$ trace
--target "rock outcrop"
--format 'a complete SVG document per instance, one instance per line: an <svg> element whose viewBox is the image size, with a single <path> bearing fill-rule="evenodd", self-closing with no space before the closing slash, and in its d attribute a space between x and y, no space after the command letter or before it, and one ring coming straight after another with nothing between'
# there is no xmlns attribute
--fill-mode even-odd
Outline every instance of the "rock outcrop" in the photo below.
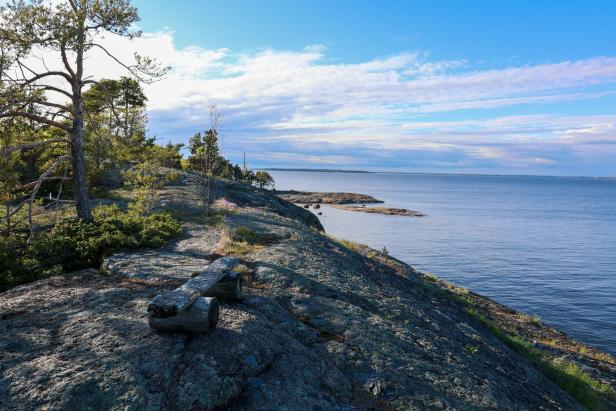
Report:
<svg viewBox="0 0 616 411"><path fill-rule="evenodd" d="M301 204L356 204L379 203L384 202L368 195L355 193L337 192L313 192L291 191L277 191L276 195L281 198L292 203Z"/></svg>
<svg viewBox="0 0 616 411"><path fill-rule="evenodd" d="M240 207L256 208L296 220L323 232L323 226L315 215L292 203L283 200L269 191L261 189L236 181L215 178L212 182L212 192L213 200L224 199L235 204ZM163 208L175 210L182 212L198 212L202 210L201 198L194 192L199 190L195 183L196 179L194 174L188 172L162 168L163 174L172 175L173 179L165 189L161 192Z"/></svg>
<svg viewBox="0 0 616 411"><path fill-rule="evenodd" d="M426 215L420 212L406 209L402 208L380 207L364 207L344 205L334 205L335 208L347 211L365 212L366 213L378 214L398 216L422 217Z"/></svg>
<svg viewBox="0 0 616 411"><path fill-rule="evenodd" d="M188 226L182 238L161 250L127 252L108 258L104 265L106 271L88 270L31 283L0 294L0 409L193 410L223 408L236 410L487 409L514 410L576 410L582 407L468 316L457 302L425 288L417 272L400 262L390 266L357 253L324 236L307 212L259 190L245 190L234 184L225 183L218 187L243 207L225 217L225 224L271 235L276 241L241 256L251 272L245 274L244 299L238 303L221 303L218 327L212 334L198 335L154 331L147 323L147 306L153 297L190 279L201 266L209 262L221 230L197 224Z"/></svg>

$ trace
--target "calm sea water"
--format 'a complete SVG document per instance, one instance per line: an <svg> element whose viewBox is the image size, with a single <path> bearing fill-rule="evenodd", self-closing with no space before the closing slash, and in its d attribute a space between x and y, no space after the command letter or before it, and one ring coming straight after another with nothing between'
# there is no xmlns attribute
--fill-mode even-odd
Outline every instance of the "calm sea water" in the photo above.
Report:
<svg viewBox="0 0 616 411"><path fill-rule="evenodd" d="M387 247L391 254L420 270L432 273L526 313L539 315L543 322L556 326L579 340L616 354L616 181L603 179L544 177L392 174L386 173L329 173L273 171L277 188L316 191L344 191L368 194L385 201L385 206L408 208L426 213L427 217L419 218L379 215L339 210L323 206L321 220L328 233L367 244L374 248Z"/></svg>

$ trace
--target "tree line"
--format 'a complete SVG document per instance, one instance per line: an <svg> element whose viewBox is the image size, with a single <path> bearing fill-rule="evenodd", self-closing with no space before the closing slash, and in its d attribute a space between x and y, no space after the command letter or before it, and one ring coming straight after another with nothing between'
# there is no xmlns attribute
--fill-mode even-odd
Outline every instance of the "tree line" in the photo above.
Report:
<svg viewBox="0 0 616 411"><path fill-rule="evenodd" d="M35 210L51 206L55 208L68 205L74 207L77 218L86 222L92 221L91 196L103 192L123 177L121 171L132 165L146 163L172 168L196 170L209 178L222 177L246 182L264 188L273 188L273 180L267 172L253 172L230 162L222 156L219 149L217 124L193 136L188 145L189 159L183 159L184 144L156 145L155 138L147 136L146 97L141 86L156 81L169 70L147 56L135 55L132 61L122 61L99 40L104 33L131 38L139 37L141 33L133 28L139 19L137 11L128 0L69 0L58 3L15 0L0 8L0 202L3 207L1 214L4 228L18 227L25 221L32 230ZM96 79L89 70L87 56L92 51L100 52L127 74L117 79Z"/></svg>
<svg viewBox="0 0 616 411"><path fill-rule="evenodd" d="M122 249L158 246L180 232L180 223L170 214L153 210L158 191L164 183L160 176L160 167L191 170L198 176L207 196L206 205L212 203L209 189L213 178L226 178L245 182L264 188L273 188L273 179L265 172L254 172L227 161L220 152L218 125L221 117L216 109L210 110L211 127L194 135L186 148L183 144L156 144L156 138L147 136L147 99L142 85L157 81L169 70L147 56L135 55L131 61L123 61L100 41L104 34L132 38L142 35L134 28L139 16L129 0L70 0L51 2L36 0L14 0L0 7L0 291L28 281L81 268L98 266L104 256ZM88 58L94 52L107 57L109 63L120 67L125 75L113 79L97 78L93 75ZM110 195L117 187L128 187L132 194L127 209L112 205L92 206L94 198Z"/></svg>

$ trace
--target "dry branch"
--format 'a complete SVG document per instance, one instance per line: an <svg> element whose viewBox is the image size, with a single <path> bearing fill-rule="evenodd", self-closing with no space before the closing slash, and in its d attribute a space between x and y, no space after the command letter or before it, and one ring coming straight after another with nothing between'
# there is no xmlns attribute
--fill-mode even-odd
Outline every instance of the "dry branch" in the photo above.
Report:
<svg viewBox="0 0 616 411"><path fill-rule="evenodd" d="M69 144L71 143L69 139L61 138L57 138L55 139L51 139L43 141L27 143L22 144L5 148L5 149L0 150L0 156L5 156L14 152L19 151L26 150L38 147L44 145L56 143L64 143Z"/></svg>
<svg viewBox="0 0 616 411"><path fill-rule="evenodd" d="M33 222L32 217L33 204L37 194L42 184L48 177L63 161L72 159L69 155L64 155L55 160L55 161L39 178L35 183L33 191L31 195L28 200L28 220L30 228L31 236L34 230Z"/></svg>

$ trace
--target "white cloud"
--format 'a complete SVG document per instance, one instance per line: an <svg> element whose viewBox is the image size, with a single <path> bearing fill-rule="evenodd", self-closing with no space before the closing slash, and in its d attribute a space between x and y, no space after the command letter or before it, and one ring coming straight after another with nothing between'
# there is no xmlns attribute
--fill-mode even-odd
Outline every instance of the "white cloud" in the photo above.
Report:
<svg viewBox="0 0 616 411"><path fill-rule="evenodd" d="M434 159L434 163L464 164L474 159L521 165L551 165L559 161L549 156L564 147L591 155L593 148L578 149L578 145L604 145L616 142L616 115L559 116L553 115L502 116L493 119L430 122L424 119L427 113L462 111L472 117L472 110L538 103L544 104L608 97L616 93L616 57L605 57L471 72L467 61L431 61L426 53L408 52L355 64L336 63L329 60L325 46L313 45L299 51L266 50L241 52L224 48L211 50L196 46L176 48L172 32L157 32L133 40L107 35L102 42L122 60L131 61L134 51L154 57L174 69L161 81L145 87L152 119L152 133L167 138L187 137L207 122L207 107L215 102L225 114L224 126L233 136L256 148L287 144L302 152L302 158L309 162L354 164L358 160L351 155L329 153L315 158L308 143L351 149L384 150L410 150L456 153L465 158L456 160ZM86 71L95 77L118 77L127 73L98 50L92 50L86 63ZM263 161L293 160L289 151L270 154L258 154ZM58 56L47 56L48 65L53 66Z"/></svg>
<svg viewBox="0 0 616 411"><path fill-rule="evenodd" d="M341 155L306 156L303 154L295 152L276 152L266 153L263 152L259 153L251 153L251 160L257 159L258 160L272 162L270 161L290 163L296 162L320 165L332 165L344 163L345 164L354 164L358 162L354 157Z"/></svg>
<svg viewBox="0 0 616 411"><path fill-rule="evenodd" d="M267 50L249 53L235 53L227 49L207 50L198 47L174 48L172 33L151 33L132 42L122 39L106 40L126 58L136 49L174 67L167 79L148 88L154 109L173 109L189 104L206 104L213 100L230 107L247 108L278 102L283 98L296 104L288 110L296 121L308 119L312 116L328 116L341 110L354 110L356 115L370 116L373 111L386 108L395 114L437 110L441 111L465 108L490 107L539 101L555 101L588 97L587 93L575 92L584 87L616 82L616 58L602 57L572 62L566 62L466 73L456 72L465 62L430 62L424 53L406 53L357 64L336 64L327 61L324 46L312 46L298 52ZM96 64L97 70L108 71L107 67Z"/></svg>

